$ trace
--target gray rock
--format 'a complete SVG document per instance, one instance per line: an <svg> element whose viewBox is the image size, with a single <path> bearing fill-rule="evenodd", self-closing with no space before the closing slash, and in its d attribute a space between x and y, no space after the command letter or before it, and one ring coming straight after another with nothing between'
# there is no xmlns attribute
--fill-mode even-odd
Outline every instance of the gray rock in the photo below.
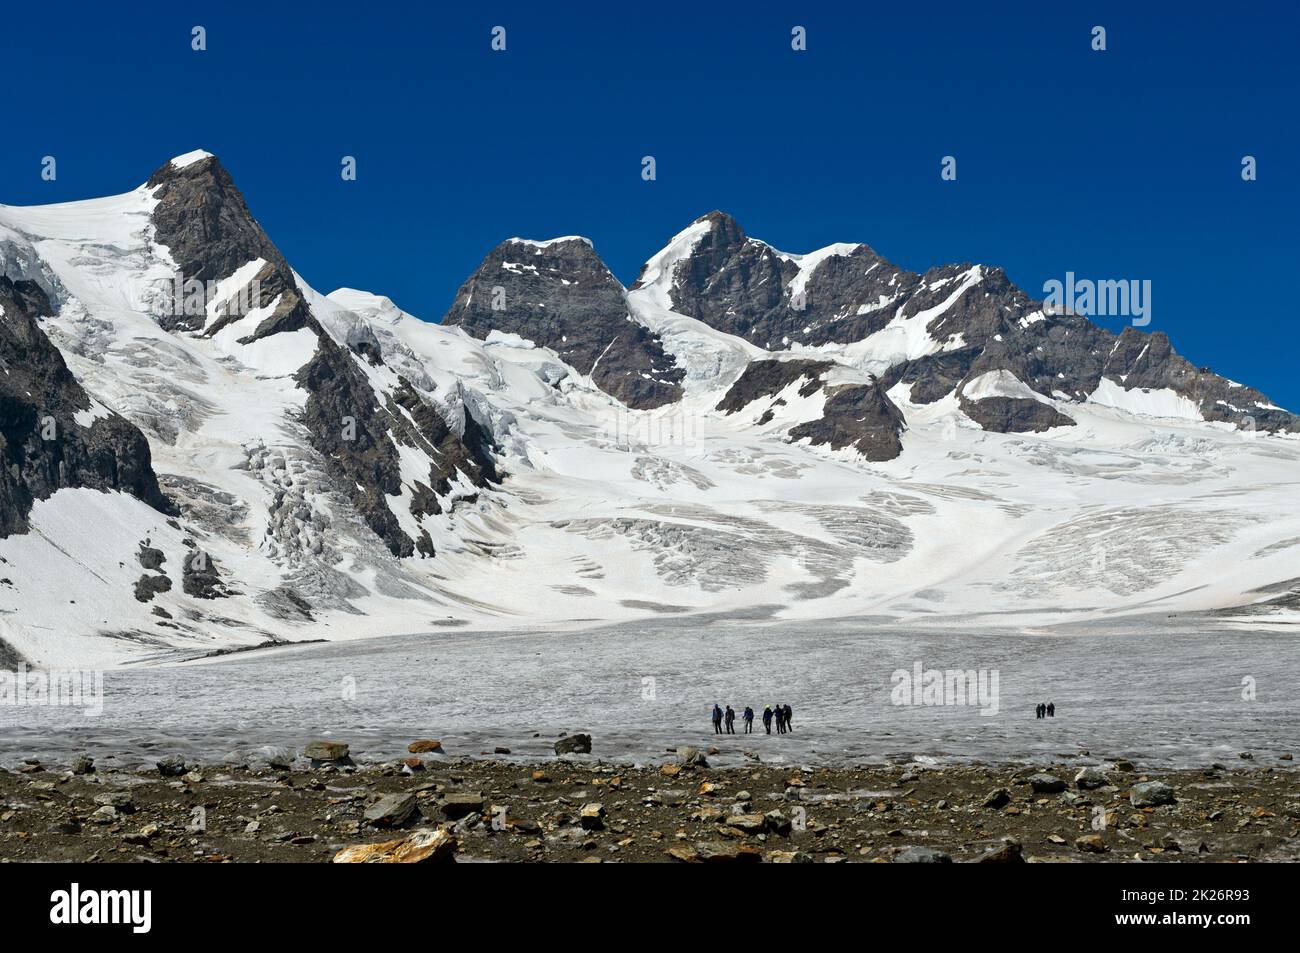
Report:
<svg viewBox="0 0 1300 953"><path fill-rule="evenodd" d="M417 799L412 793L396 793L383 796L365 811L363 817L367 823L377 827L401 827L413 820L417 812Z"/></svg>
<svg viewBox="0 0 1300 953"><path fill-rule="evenodd" d="M304 750L304 756L315 762L325 762L342 761L349 758L350 752L349 744L323 740L317 740L309 743Z"/></svg>
<svg viewBox="0 0 1300 953"><path fill-rule="evenodd" d="M95 804L113 808L115 812L130 814L135 812L135 804L132 794L127 791L112 791L96 795L93 800Z"/></svg>
<svg viewBox="0 0 1300 953"><path fill-rule="evenodd" d="M1047 773L1038 773L1028 777L1028 782L1035 793L1040 794L1054 794L1063 792L1066 788L1066 783L1063 779Z"/></svg>
<svg viewBox="0 0 1300 953"><path fill-rule="evenodd" d="M982 804L983 807L994 809L999 809L1007 805L1011 800L1011 795L1007 788L1003 787L999 787L988 794Z"/></svg>
<svg viewBox="0 0 1300 953"><path fill-rule="evenodd" d="M1093 790L1110 785L1112 781L1108 773L1102 767L1090 766L1084 768L1077 773L1074 780L1077 787L1082 790Z"/></svg>
<svg viewBox="0 0 1300 953"><path fill-rule="evenodd" d="M707 767L708 763L706 757L699 749L692 746L681 746L676 749L678 763L684 766Z"/></svg>
<svg viewBox="0 0 1300 953"><path fill-rule="evenodd" d="M485 801L482 793L472 792L459 792L446 795L440 803L441 812L448 818L454 820L466 817L470 815L482 813Z"/></svg>
<svg viewBox="0 0 1300 953"><path fill-rule="evenodd" d="M167 777L178 777L186 774L189 769L184 760L180 756L172 755L161 759L156 763L156 767L160 775Z"/></svg>
<svg viewBox="0 0 1300 953"><path fill-rule="evenodd" d="M792 821L783 814L780 810L774 809L763 815L767 829L773 833L782 836L789 836L792 830Z"/></svg>
<svg viewBox="0 0 1300 953"><path fill-rule="evenodd" d="M941 863L945 864L952 863L952 859L950 855L933 848L922 846L908 846L892 857L891 863Z"/></svg>
<svg viewBox="0 0 1300 953"><path fill-rule="evenodd" d="M1151 781L1133 785L1130 789L1130 802L1135 807L1152 807L1175 803L1176 799L1174 789L1165 782L1157 781Z"/></svg>
<svg viewBox="0 0 1300 953"><path fill-rule="evenodd" d="M572 754L586 754L592 751L592 740L591 735L583 733L576 733L556 740L554 744L554 750L557 755Z"/></svg>

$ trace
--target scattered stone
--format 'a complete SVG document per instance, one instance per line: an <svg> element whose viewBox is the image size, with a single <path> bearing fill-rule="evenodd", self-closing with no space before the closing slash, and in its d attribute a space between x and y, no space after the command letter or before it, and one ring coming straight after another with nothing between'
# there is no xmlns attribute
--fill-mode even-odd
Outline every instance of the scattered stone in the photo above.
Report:
<svg viewBox="0 0 1300 953"><path fill-rule="evenodd" d="M1066 788L1066 781L1049 773L1038 773L1030 776L1027 780L1034 792L1040 794L1054 794L1063 792Z"/></svg>
<svg viewBox="0 0 1300 953"><path fill-rule="evenodd" d="M976 862L981 863L1025 863L1022 847L1018 841L1008 838L1000 847L994 848L981 855Z"/></svg>
<svg viewBox="0 0 1300 953"><path fill-rule="evenodd" d="M413 794L405 793L384 795L364 812L363 819L369 824L376 827L402 827L413 819L417 812L417 800Z"/></svg>
<svg viewBox="0 0 1300 953"><path fill-rule="evenodd" d="M585 830L593 831L604 829L606 813L604 806L596 802L585 804L580 810L579 819L580 826Z"/></svg>
<svg viewBox="0 0 1300 953"><path fill-rule="evenodd" d="M457 838L445 830L418 829L399 839L379 843L349 846L339 851L333 858L333 863L424 863L447 862L453 860L457 847Z"/></svg>
<svg viewBox="0 0 1300 953"><path fill-rule="evenodd" d="M681 766L708 767L708 762L704 755L696 748L692 746L679 746L676 751L678 762Z"/></svg>
<svg viewBox="0 0 1300 953"><path fill-rule="evenodd" d="M999 809L1006 806L1011 800L1011 795L1007 788L1001 787L989 792L982 805L984 808Z"/></svg>
<svg viewBox="0 0 1300 953"><path fill-rule="evenodd" d="M304 750L304 756L311 760L314 765L321 763L340 762L350 760L350 746L344 743L324 740L317 740L309 743Z"/></svg>
<svg viewBox="0 0 1300 953"><path fill-rule="evenodd" d="M87 775L95 772L94 758L82 755L78 757L72 762L71 769L74 775Z"/></svg>
<svg viewBox="0 0 1300 953"><path fill-rule="evenodd" d="M473 792L450 793L441 801L440 808L443 814L449 819L456 820L470 815L482 813L484 806L484 798L481 793Z"/></svg>
<svg viewBox="0 0 1300 953"><path fill-rule="evenodd" d="M442 752L442 744L440 740L418 740L409 744L407 749L409 754L422 754L427 753Z"/></svg>
<svg viewBox="0 0 1300 953"><path fill-rule="evenodd" d="M771 851L766 854L764 858L767 862L777 864L814 863L814 858L805 852L797 851Z"/></svg>
<svg viewBox="0 0 1300 953"><path fill-rule="evenodd" d="M1094 766L1084 768L1078 772L1074 780L1077 787L1082 790L1094 790L1109 785L1111 780L1107 772L1102 768Z"/></svg>
<svg viewBox="0 0 1300 953"><path fill-rule="evenodd" d="M952 863L952 858L948 854L933 848L922 846L910 846L903 849L893 856L892 863L942 863L947 864Z"/></svg>
<svg viewBox="0 0 1300 953"><path fill-rule="evenodd" d="M736 845L713 841L699 842L694 845L694 851L700 862L705 863L762 862L762 853L758 848L744 844Z"/></svg>
<svg viewBox="0 0 1300 953"><path fill-rule="evenodd" d="M135 813L135 805L132 793L125 791L114 791L96 795L93 800L95 804L111 807L116 812L127 814Z"/></svg>
<svg viewBox="0 0 1300 953"><path fill-rule="evenodd" d="M1102 853L1107 852L1109 848L1103 838L1100 834L1093 833L1079 836L1075 842L1075 847L1081 851L1093 853Z"/></svg>
<svg viewBox="0 0 1300 953"><path fill-rule="evenodd" d="M781 836L789 836L792 830L792 821L788 818L777 808L763 815L765 824L768 830Z"/></svg>
<svg viewBox="0 0 1300 953"><path fill-rule="evenodd" d="M558 739L554 744L555 755L576 754L589 754L592 749L592 739L590 734L578 733Z"/></svg>
<svg viewBox="0 0 1300 953"><path fill-rule="evenodd" d="M728 826L747 834L756 834L765 830L767 825L765 816L761 814L734 814L726 817L724 823Z"/></svg>
<svg viewBox="0 0 1300 953"><path fill-rule="evenodd" d="M1174 789L1163 781L1150 781L1133 785L1130 790L1130 802L1135 808L1152 807L1174 803L1176 799Z"/></svg>

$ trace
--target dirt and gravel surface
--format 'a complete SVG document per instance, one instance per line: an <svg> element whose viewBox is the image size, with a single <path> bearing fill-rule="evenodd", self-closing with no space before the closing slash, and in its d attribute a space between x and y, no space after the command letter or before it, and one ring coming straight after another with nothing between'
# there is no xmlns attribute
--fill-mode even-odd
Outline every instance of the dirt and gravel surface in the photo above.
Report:
<svg viewBox="0 0 1300 953"><path fill-rule="evenodd" d="M1161 772L1083 752L1049 763L1002 766L899 764L821 767L765 764L752 755L742 767L711 767L709 749L676 748L649 765L614 764L580 753L523 762L503 750L476 758L449 757L434 740L412 742L409 758L385 763L353 764L344 744L317 742L302 751L270 752L265 761L235 765L193 765L173 756L146 770L101 769L84 757L69 765L24 764L17 770L0 770L0 861L199 862L330 862L349 846L385 844L343 856L370 859L545 862L1092 862L1100 861L1197 862L1300 860L1300 781L1288 752L1245 753L1229 765ZM583 748L583 736L572 736L560 745Z"/></svg>

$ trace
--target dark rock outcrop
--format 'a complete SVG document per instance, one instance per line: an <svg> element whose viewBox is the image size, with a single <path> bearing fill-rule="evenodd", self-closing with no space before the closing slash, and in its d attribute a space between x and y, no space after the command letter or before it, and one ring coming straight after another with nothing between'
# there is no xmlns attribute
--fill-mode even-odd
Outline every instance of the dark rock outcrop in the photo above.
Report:
<svg viewBox="0 0 1300 953"><path fill-rule="evenodd" d="M830 361L796 360L761 360L751 362L732 385L717 406L717 410L730 414L737 412L762 397L774 397L793 383L800 380L806 381L797 392L800 397L808 397L822 386L821 375L835 365Z"/></svg>
<svg viewBox="0 0 1300 953"><path fill-rule="evenodd" d="M133 593L136 600L143 603L150 602L157 594L168 592L172 587L171 580L165 575L155 575L143 574L134 585Z"/></svg>
<svg viewBox="0 0 1300 953"><path fill-rule="evenodd" d="M156 242L166 247L181 271L182 286L190 281L216 282L229 277L246 264L260 259L266 262L250 283L258 293L239 296L240 289L231 289L235 296L230 302L218 303L224 316L216 319L205 333L213 335L228 324L245 316L248 310L277 302L275 311L240 341L246 343L280 333L309 327L320 333L286 260L253 217L244 198L216 156L209 156L179 168L170 162L157 170L147 183L158 202L152 214ZM186 306L175 306L158 318L167 330L201 330L207 317Z"/></svg>
<svg viewBox="0 0 1300 953"><path fill-rule="evenodd" d="M185 594L202 599L226 598L235 594L227 588L218 569L216 562L211 555L196 548L189 548L183 566L182 588Z"/></svg>
<svg viewBox="0 0 1300 953"><path fill-rule="evenodd" d="M773 360L752 361L715 408L730 415L765 397L772 398L795 382L804 381L797 391L799 397L809 397L819 389L827 389L822 417L790 427L789 435L792 440L808 439L813 445L829 445L833 450L851 446L870 461L884 461L898 456L902 449L900 435L906 428L904 417L878 383L826 385L821 377L836 365L831 361L797 360ZM773 416L770 406L757 423L766 424Z"/></svg>
<svg viewBox="0 0 1300 953"><path fill-rule="evenodd" d="M992 396L975 401L962 397L960 403L963 412L987 431L1006 433L1040 432L1056 427L1074 425L1075 421L1057 410L1052 405L1030 398L1015 398L1003 396Z"/></svg>
<svg viewBox="0 0 1300 953"><path fill-rule="evenodd" d="M393 420L380 408L370 384L347 351L331 342L320 347L312 359L296 375L299 385L309 392L303 415L313 448L322 454L332 475L371 529L380 537L393 555L403 557L415 554L415 544L404 531L384 498L400 496L402 486L399 456L387 433Z"/></svg>
<svg viewBox="0 0 1300 953"><path fill-rule="evenodd" d="M473 486L484 487L499 481L490 434L466 410L462 433L454 430L440 412L404 378L392 399L376 394L351 353L327 338L295 378L309 394L302 417L313 443L361 516L394 556L435 555L428 533L414 541L402 528L386 498L401 496L402 484L398 444L423 450L432 460L428 484L416 482L409 510L418 518L444 512L437 496L447 494L457 473L463 473Z"/></svg>
<svg viewBox="0 0 1300 953"><path fill-rule="evenodd" d="M877 383L861 385L845 385L829 390L822 418L791 427L789 434L794 441L806 438L814 445L829 445L833 450L852 446L868 461L883 461L893 459L902 452L901 435L906 428L902 414Z"/></svg>
<svg viewBox="0 0 1300 953"><path fill-rule="evenodd" d="M730 216L715 211L699 220L710 226L689 254L675 266L670 294L674 309L771 350L864 340L896 319L918 318L939 350L899 362L881 372L880 385L886 392L899 383L909 385L913 403L932 404L988 371L1005 370L1046 399L1086 401L1105 378L1126 389L1169 389L1194 402L1205 419L1235 424L1242 429L1300 432L1300 418L1272 404L1264 394L1192 365L1174 352L1163 332L1147 333L1131 327L1116 335L1079 314L1050 312L1015 285L1002 269L962 264L945 265L918 275L898 268L864 245L842 245L815 261L785 254L749 237ZM972 417L986 429L1014 433L1069 424L1068 414L1002 400L975 407Z"/></svg>
<svg viewBox="0 0 1300 953"><path fill-rule="evenodd" d="M493 249L459 290L443 323L459 326L475 337L485 339L492 330L513 333L551 350L606 392L633 409L650 409L674 402L681 397L684 372L664 350L659 338L630 318L622 286L584 239L575 238L541 244L509 239Z"/></svg>
<svg viewBox="0 0 1300 953"><path fill-rule="evenodd" d="M60 489L77 487L128 493L163 513L175 513L174 505L160 491L147 439L137 428L115 413L100 411L83 426L75 421L78 413L92 411L92 402L35 318L49 314L49 303L36 283L0 277L0 434L0 537L28 530L27 517L35 501L47 498Z"/></svg>

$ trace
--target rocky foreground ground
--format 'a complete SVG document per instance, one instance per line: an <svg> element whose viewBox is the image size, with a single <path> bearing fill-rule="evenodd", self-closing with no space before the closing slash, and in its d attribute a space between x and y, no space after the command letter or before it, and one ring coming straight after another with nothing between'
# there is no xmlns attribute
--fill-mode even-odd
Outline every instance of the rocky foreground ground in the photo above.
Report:
<svg viewBox="0 0 1300 953"><path fill-rule="evenodd" d="M1154 772L1120 759L1102 762L1088 754L1034 767L916 764L815 767L752 763L744 767L710 768L708 752L686 747L665 753L662 763L634 767L592 760L582 735L561 739L554 761L521 763L499 750L493 759L449 758L435 741L412 742L410 759L357 766L341 743L321 742L244 765L197 766L164 757L155 769L127 772L97 768L88 757L61 768L28 762L15 771L0 770L0 861L396 862L442 861L605 862L907 862L1267 861L1300 859L1300 783L1289 754L1262 756L1194 771Z"/></svg>

